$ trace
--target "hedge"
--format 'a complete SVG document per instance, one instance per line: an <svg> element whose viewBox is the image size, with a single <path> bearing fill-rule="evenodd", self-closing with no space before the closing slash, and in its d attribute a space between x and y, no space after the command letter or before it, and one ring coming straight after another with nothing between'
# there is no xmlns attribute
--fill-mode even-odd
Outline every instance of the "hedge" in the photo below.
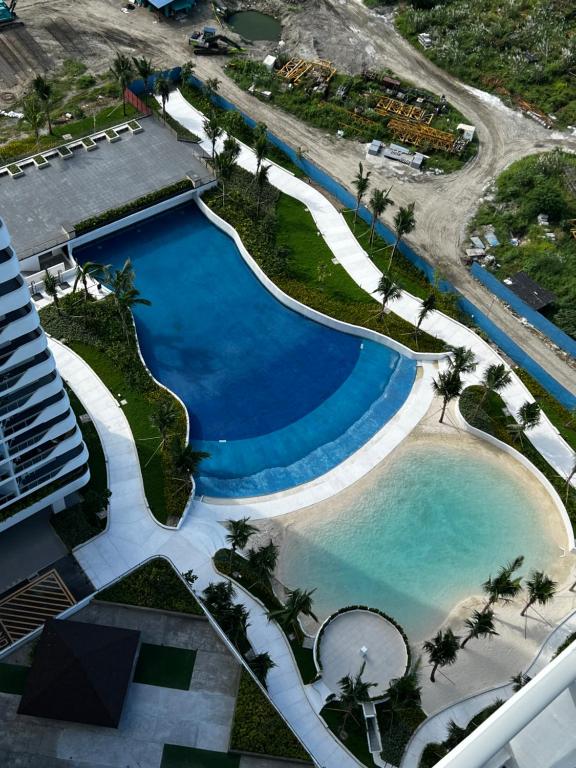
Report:
<svg viewBox="0 0 576 768"><path fill-rule="evenodd" d="M74 229L77 236L93 230L149 207L152 205L180 194L194 188L193 182L189 179L183 179L177 182L155 191L147 194L130 202L97 215L83 220L74 225Z"/></svg>
<svg viewBox="0 0 576 768"><path fill-rule="evenodd" d="M234 716L230 747L231 751L304 761L310 763L310 757L298 740L247 672L242 671Z"/></svg>
<svg viewBox="0 0 576 768"><path fill-rule="evenodd" d="M155 609L172 611L200 616L204 617L204 613L191 593L176 574L172 566L164 558L156 558L145 564L116 583L100 592L97 596L99 600Z"/></svg>

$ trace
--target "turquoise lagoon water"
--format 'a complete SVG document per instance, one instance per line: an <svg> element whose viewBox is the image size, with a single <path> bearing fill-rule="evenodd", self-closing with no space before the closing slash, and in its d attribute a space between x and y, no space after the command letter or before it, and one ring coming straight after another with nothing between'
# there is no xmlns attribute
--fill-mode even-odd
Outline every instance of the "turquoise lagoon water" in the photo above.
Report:
<svg viewBox="0 0 576 768"><path fill-rule="evenodd" d="M134 314L142 353L153 375L181 398L190 414L190 442L212 455L202 464L197 491L215 497L243 497L267 494L304 483L332 469L364 444L396 413L408 396L416 374L415 362L383 345L328 328L284 307L266 290L247 265L232 240L207 220L193 203L171 210L74 250L78 261L94 261L118 267L131 258L139 291L153 303L151 307L136 306Z"/></svg>
<svg viewBox="0 0 576 768"><path fill-rule="evenodd" d="M292 514L288 518L278 577L289 586L316 588L314 609L322 619L342 606L360 604L378 607L401 622L412 641L421 640L436 629L459 600L481 592L480 585L496 568L521 553L527 558L522 574L532 567L546 568L559 560L560 550L545 515L558 516L549 496L521 466L484 448L463 450L453 444L430 445L418 441L393 453L383 472L378 470L327 504Z"/></svg>

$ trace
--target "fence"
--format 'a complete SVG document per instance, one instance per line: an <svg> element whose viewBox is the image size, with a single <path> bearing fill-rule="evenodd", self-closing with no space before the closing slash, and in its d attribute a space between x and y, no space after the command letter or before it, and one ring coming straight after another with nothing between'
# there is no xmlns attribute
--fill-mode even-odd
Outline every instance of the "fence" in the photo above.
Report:
<svg viewBox="0 0 576 768"><path fill-rule="evenodd" d="M146 116L150 115L152 111L149 106L142 101L130 88L126 88L124 92L124 97L126 102L130 104L141 114ZM143 91L143 84L142 89Z"/></svg>
<svg viewBox="0 0 576 768"><path fill-rule="evenodd" d="M576 358L576 341L537 311L532 308L521 299L503 283L492 274L475 262L471 268L472 275L497 296L508 304L520 315L558 346Z"/></svg>

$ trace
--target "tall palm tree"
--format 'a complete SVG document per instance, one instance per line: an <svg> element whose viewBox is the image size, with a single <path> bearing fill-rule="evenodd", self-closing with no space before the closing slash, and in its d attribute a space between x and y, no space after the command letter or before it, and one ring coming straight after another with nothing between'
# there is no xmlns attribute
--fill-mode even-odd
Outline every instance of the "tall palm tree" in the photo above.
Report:
<svg viewBox="0 0 576 768"><path fill-rule="evenodd" d="M205 84L205 93L208 98L212 98L218 91L220 84L220 80L215 77L206 79Z"/></svg>
<svg viewBox="0 0 576 768"><path fill-rule="evenodd" d="M248 665L262 684L262 685L266 686L266 680L268 672L273 668L277 666L268 653L264 652L259 654L248 660Z"/></svg>
<svg viewBox="0 0 576 768"><path fill-rule="evenodd" d="M53 94L53 87L45 77L37 75L32 82L33 91L39 99L44 108L45 115L48 126L49 133L53 134L50 112L51 102Z"/></svg>
<svg viewBox="0 0 576 768"><path fill-rule="evenodd" d="M45 109L40 99L34 91L24 98L22 107L23 121L26 122L34 133L36 143L38 146L40 130L46 124L46 116Z"/></svg>
<svg viewBox="0 0 576 768"><path fill-rule="evenodd" d="M52 298L58 314L61 314L61 311L59 303L58 288L58 282L57 278L46 270L45 271L43 280L44 284L44 289L47 295Z"/></svg>
<svg viewBox="0 0 576 768"><path fill-rule="evenodd" d="M470 618L466 619L464 623L468 629L468 633L459 647L463 649L471 639L490 636L494 636L500 634L495 630L494 623L494 613L492 609L484 611L475 610Z"/></svg>
<svg viewBox="0 0 576 768"><path fill-rule="evenodd" d="M194 70L196 67L196 63L192 60L187 60L184 64L181 69L181 74L180 76L182 81L186 84L192 75Z"/></svg>
<svg viewBox="0 0 576 768"><path fill-rule="evenodd" d="M163 120L166 121L166 105L170 97L172 88L172 84L170 80L162 75L161 75L156 79L155 86L155 93L160 96L162 105L162 112Z"/></svg>
<svg viewBox="0 0 576 768"><path fill-rule="evenodd" d="M288 591L288 598L285 604L280 608L268 612L268 616L269 620L276 619L281 626L287 630L292 628L299 632L298 618L300 614L311 617L315 621L319 621L312 610L312 595L316 590L305 590L295 589Z"/></svg>
<svg viewBox="0 0 576 768"><path fill-rule="evenodd" d="M235 646L239 646L241 641L246 638L247 629L249 625L249 612L243 604L239 603L233 605L216 615L218 622L225 633Z"/></svg>
<svg viewBox="0 0 576 768"><path fill-rule="evenodd" d="M228 581L215 582L217 583L210 582L208 586L203 590L202 597L205 606L209 612L218 615L231 607L235 594L235 590L232 582Z"/></svg>
<svg viewBox="0 0 576 768"><path fill-rule="evenodd" d="M256 168L256 175L257 175L264 160L268 149L268 141L266 133L261 133L256 136L254 145L254 149L257 163Z"/></svg>
<svg viewBox="0 0 576 768"><path fill-rule="evenodd" d="M385 192L379 189L374 189L370 198L369 204L372 214L369 242L372 245L375 233L375 227L378 219L384 212L389 205L394 205L393 201L389 197L391 187Z"/></svg>
<svg viewBox="0 0 576 768"><path fill-rule="evenodd" d="M526 586L528 590L529 598L521 613L522 616L526 616L528 609L533 605L537 603L542 606L552 600L556 592L557 583L543 572L534 570L526 581Z"/></svg>
<svg viewBox="0 0 576 768"><path fill-rule="evenodd" d="M190 444L184 446L179 439L173 449L174 460L174 464L177 470L182 473L193 477L197 472L201 461L210 457L210 453L203 451L198 451L192 448Z"/></svg>
<svg viewBox="0 0 576 768"><path fill-rule="evenodd" d="M429 313L435 309L436 305L436 298L435 294L431 294L423 300L418 316L418 319L416 327L416 334L420 329L421 325L423 321Z"/></svg>
<svg viewBox="0 0 576 768"><path fill-rule="evenodd" d="M152 426L156 428L160 434L161 438L161 446L164 447L167 440L169 431L174 425L177 419L177 412L172 400L161 400L154 409L150 415L149 419Z"/></svg>
<svg viewBox="0 0 576 768"><path fill-rule="evenodd" d="M376 292L381 294L382 300L382 304L377 316L380 320L384 319L386 306L390 303L400 298L402 294L400 287L395 283L392 280L388 274L386 274L381 276Z"/></svg>
<svg viewBox="0 0 576 768"><path fill-rule="evenodd" d="M151 306L151 301L141 296L139 291L135 288L130 288L117 294L114 294L120 317L125 333L127 340L129 339L129 335L128 326L126 322L126 315L128 311L132 311L134 307L138 305L147 306Z"/></svg>
<svg viewBox="0 0 576 768"><path fill-rule="evenodd" d="M431 682L435 683L435 675L438 668L454 664L456 660L459 647L459 642L460 638L453 633L452 629L449 628L444 631L439 630L432 640L424 641L423 648L428 655L432 669L430 678Z"/></svg>
<svg viewBox="0 0 576 768"><path fill-rule="evenodd" d="M460 346L451 348L451 355L449 363L451 369L459 373L460 375L473 372L476 370L478 363L474 352L470 349L465 347Z"/></svg>
<svg viewBox="0 0 576 768"><path fill-rule="evenodd" d="M460 396L463 386L459 373L456 370L450 369L449 370L438 373L438 378L432 380L432 387L435 395L442 397L443 403L439 422L443 423L446 409L449 402Z"/></svg>
<svg viewBox="0 0 576 768"><path fill-rule="evenodd" d="M481 385L483 392L481 397L477 405L474 415L476 416L490 392L499 393L507 387L511 382L512 377L510 372L503 363L498 364L492 364L487 367L482 378Z"/></svg>
<svg viewBox="0 0 576 768"><path fill-rule="evenodd" d="M135 275L130 258L126 260L122 268L118 269L111 273L108 268L105 268L104 273L106 283L108 283L114 295L119 294L134 287Z"/></svg>
<svg viewBox="0 0 576 768"><path fill-rule="evenodd" d="M574 463L574 464L566 479L566 503L567 503L569 496L571 484L571 482L574 476L576 476L576 459Z"/></svg>
<svg viewBox="0 0 576 768"><path fill-rule="evenodd" d="M360 161L357 173L352 182L352 184L356 191L356 206L354 216L354 230L356 225L359 209L363 199L369 188L370 183L369 180L371 175L371 171L364 172L363 164Z"/></svg>
<svg viewBox="0 0 576 768"><path fill-rule="evenodd" d="M276 567L279 551L278 546L271 541L258 549L253 549L249 550L247 557L250 567L255 574L259 582L265 585L268 585Z"/></svg>
<svg viewBox="0 0 576 768"><path fill-rule="evenodd" d="M394 226L396 237L391 253L388 268L389 273L393 259L397 249L403 237L413 231L416 225L415 215L414 213L415 203L413 202L406 206L401 206L396 214L394 218Z"/></svg>
<svg viewBox="0 0 576 768"><path fill-rule="evenodd" d="M396 716L401 718L404 712L411 710L420 705L421 697L421 687L419 683L419 677L420 659L417 659L415 663L402 677L391 680L382 702L382 706L385 712L390 712L390 733L393 730Z"/></svg>
<svg viewBox="0 0 576 768"><path fill-rule="evenodd" d="M225 526L228 531L226 537L226 541L231 545L230 560L230 567L232 564L234 555L238 549L244 549L252 535L258 532L258 528L249 523L250 517L244 517L238 520L230 519L225 522Z"/></svg>
<svg viewBox="0 0 576 768"><path fill-rule="evenodd" d="M531 402L526 401L519 409L517 413L518 422L513 423L508 426L508 430L514 435L514 439L519 438L521 443L525 431L533 428L539 424L541 417L541 407L536 401Z"/></svg>
<svg viewBox="0 0 576 768"><path fill-rule="evenodd" d="M117 53L112 63L110 71L120 88L122 97L123 113L126 116L126 102L125 93L131 81L134 74L132 63L129 57L124 54Z"/></svg>
<svg viewBox="0 0 576 768"><path fill-rule="evenodd" d="M349 718L353 715L354 710L361 707L362 703L366 702L370 700L370 689L377 684L368 682L362 680L366 662L365 661L357 675L353 676L349 674L340 679L339 683L340 691L337 699L344 712L344 716L340 730L342 737L345 735L345 728Z"/></svg>
<svg viewBox="0 0 576 768"><path fill-rule="evenodd" d="M511 677L510 682L512 683L513 691L515 694L531 680L530 676L525 673L521 672Z"/></svg>
<svg viewBox="0 0 576 768"><path fill-rule="evenodd" d="M150 85L150 78L154 71L151 60L144 57L139 58L137 57L132 57L133 66L140 77L143 81L145 102L147 105L151 90Z"/></svg>
<svg viewBox="0 0 576 768"><path fill-rule="evenodd" d="M508 602L518 595L522 588L521 583L521 577L515 577L514 574L522 565L525 558L521 555L500 568L495 577L490 576L482 586L483 590L488 597L487 602L482 611L487 611L490 607L500 600L504 602Z"/></svg>
<svg viewBox="0 0 576 768"><path fill-rule="evenodd" d="M215 164L216 173L219 179L222 189L222 205L225 206L226 183L232 178L234 171L237 166L236 158L234 156L232 152L223 151L216 157Z"/></svg>
<svg viewBox="0 0 576 768"><path fill-rule="evenodd" d="M79 283L82 282L84 293L85 301L87 301L89 296L88 285L88 277L97 274L104 274L108 268L98 263L89 261L82 264L78 264L75 280L73 286L73 292L76 292Z"/></svg>
<svg viewBox="0 0 576 768"><path fill-rule="evenodd" d="M257 189L257 198L256 215L259 216L262 197L264 189L268 180L268 176L271 166L262 164L259 169L258 173L256 174L255 178Z"/></svg>
<svg viewBox="0 0 576 768"><path fill-rule="evenodd" d="M203 127L208 139L211 141L212 150L211 157L213 163L215 159L217 141L223 133L223 130L219 123L218 117L213 110L209 116L204 119Z"/></svg>

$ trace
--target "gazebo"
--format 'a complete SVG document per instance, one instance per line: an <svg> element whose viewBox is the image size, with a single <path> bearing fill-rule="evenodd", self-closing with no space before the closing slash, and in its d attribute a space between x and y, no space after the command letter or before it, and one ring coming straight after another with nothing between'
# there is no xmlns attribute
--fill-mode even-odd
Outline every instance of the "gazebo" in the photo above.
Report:
<svg viewBox="0 0 576 768"><path fill-rule="evenodd" d="M34 655L34 659L23 695L18 710L19 714L111 727L117 727L121 717L124 701L131 679L140 639L139 631L73 621L52 619L46 623Z"/></svg>

